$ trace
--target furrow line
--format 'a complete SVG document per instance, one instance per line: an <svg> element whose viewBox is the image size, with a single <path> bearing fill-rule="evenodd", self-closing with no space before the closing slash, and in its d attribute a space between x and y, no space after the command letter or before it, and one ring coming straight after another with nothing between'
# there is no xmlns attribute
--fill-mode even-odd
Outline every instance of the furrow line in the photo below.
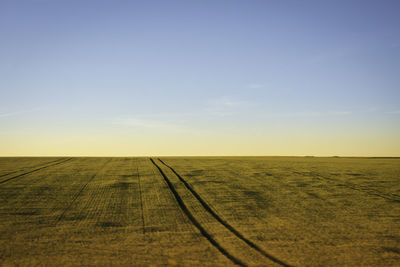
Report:
<svg viewBox="0 0 400 267"><path fill-rule="evenodd" d="M387 194L383 193L378 190L370 188L364 188L360 186L355 185L349 182L341 181L338 180L333 178L321 175L316 173L312 173L309 175L299 172L293 172L300 175L301 175L305 177L312 176L319 179L323 179L332 183L336 186L341 186L346 187L350 189L364 193L371 196L375 196L391 201L396 202L400 202L400 199L396 198L396 196L388 196Z"/></svg>
<svg viewBox="0 0 400 267"><path fill-rule="evenodd" d="M63 161L60 161L49 165L43 166L39 168L23 173L12 177L4 180L2 181L0 181L0 184L2 184L14 179L24 176L31 173L36 172L38 171L46 168L55 166L66 162L72 159L73 158L69 158Z"/></svg>
<svg viewBox="0 0 400 267"><path fill-rule="evenodd" d="M280 265L287 267L292 266L275 257L265 251L260 247L256 244L247 238L242 234L235 228L226 221L219 216L192 187L189 183L178 174L172 167L168 165L160 159L158 158L159 161L173 172L193 195L210 214L220 223L227 229L240 239L242 240L249 246L270 260Z"/></svg>
<svg viewBox="0 0 400 267"><path fill-rule="evenodd" d="M19 170L14 171L4 174L0 175L0 178L3 177L7 176L11 174L23 171L25 169L29 168L33 168L49 164L64 160L64 158L63 158L43 163L41 163L31 166L24 167L19 169Z"/></svg>
<svg viewBox="0 0 400 267"><path fill-rule="evenodd" d="M243 262L232 255L217 242L204 228L189 210L184 202L169 179L159 166L156 164L152 158L149 159L158 170L164 179L168 186L170 190L173 194L180 207L185 214L193 224L208 241L215 247L225 256L235 264L241 266L249 266Z"/></svg>
<svg viewBox="0 0 400 267"><path fill-rule="evenodd" d="M55 223L56 224L58 224L64 217L66 213L72 206L76 200L81 194L91 181L102 171L106 164L107 164L112 160L110 159L104 163L95 174L91 176L87 182L85 183L74 197L70 203L64 210L62 213L57 219Z"/></svg>
<svg viewBox="0 0 400 267"><path fill-rule="evenodd" d="M369 188L365 188L358 186L352 184L347 182L339 183L334 179L329 178L324 176L319 175L320 178L331 181L331 182L335 183L336 186L342 186L361 192L371 196L375 196L391 201L396 202L400 202L400 199L398 199L394 197L388 196L387 194L383 193L378 190L373 189Z"/></svg>
<svg viewBox="0 0 400 267"><path fill-rule="evenodd" d="M143 234L145 234L146 233L145 226L144 214L143 201L141 182L139 171L139 159L137 159L137 163L136 167L139 190L140 204L141 211L142 229Z"/></svg>
<svg viewBox="0 0 400 267"><path fill-rule="evenodd" d="M358 191L366 194L372 196L377 196L384 199L395 202L400 202L400 199L395 198L388 196L385 194L377 190L366 188L358 187L349 183L343 183L342 186ZM326 179L332 181L332 179L329 179L323 176L319 176ZM339 186L339 184L336 184L336 186Z"/></svg>

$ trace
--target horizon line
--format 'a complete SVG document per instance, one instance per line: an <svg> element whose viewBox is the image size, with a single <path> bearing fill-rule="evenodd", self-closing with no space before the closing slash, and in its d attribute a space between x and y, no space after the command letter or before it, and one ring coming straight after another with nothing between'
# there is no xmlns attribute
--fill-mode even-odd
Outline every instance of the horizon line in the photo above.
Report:
<svg viewBox="0 0 400 267"><path fill-rule="evenodd" d="M120 155L116 156L104 155L94 156L96 155L0 155L0 158L10 158L33 157L63 157L78 158L82 157L101 158L146 158L169 157L210 157L208 158L217 157L287 157L308 158L382 158L395 159L400 158L400 154L399 156L346 156L334 155L330 156L308 155Z"/></svg>

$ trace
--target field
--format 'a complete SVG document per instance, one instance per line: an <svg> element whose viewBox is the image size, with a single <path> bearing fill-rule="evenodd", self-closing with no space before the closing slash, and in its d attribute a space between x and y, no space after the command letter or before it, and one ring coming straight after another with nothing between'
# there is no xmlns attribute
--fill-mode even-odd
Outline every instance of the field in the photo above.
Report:
<svg viewBox="0 0 400 267"><path fill-rule="evenodd" d="M180 157L143 158L0 158L0 262L3 266L26 265L64 266L73 265L133 265L224 266L228 265L251 266L400 266L400 158L334 158L300 157Z"/></svg>

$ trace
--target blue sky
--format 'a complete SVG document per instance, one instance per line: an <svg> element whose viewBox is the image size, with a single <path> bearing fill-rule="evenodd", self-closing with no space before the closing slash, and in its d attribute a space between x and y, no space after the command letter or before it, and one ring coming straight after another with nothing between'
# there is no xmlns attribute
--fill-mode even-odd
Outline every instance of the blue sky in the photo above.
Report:
<svg viewBox="0 0 400 267"><path fill-rule="evenodd" d="M400 1L217 1L105 1L20 0L0 1L0 155L362 155L383 155L400 156L400 30Z"/></svg>

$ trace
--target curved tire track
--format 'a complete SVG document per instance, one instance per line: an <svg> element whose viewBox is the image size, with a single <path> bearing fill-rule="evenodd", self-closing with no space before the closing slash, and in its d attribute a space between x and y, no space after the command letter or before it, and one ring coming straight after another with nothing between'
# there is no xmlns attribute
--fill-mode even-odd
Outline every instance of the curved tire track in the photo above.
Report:
<svg viewBox="0 0 400 267"><path fill-rule="evenodd" d="M166 175L162 170L154 161L151 157L150 160L153 164L158 170L164 179L175 198L178 203L179 206L185 214L193 224L208 241L215 247L225 256L235 264L241 266L249 266L243 262L232 255L217 242L203 227L197 220L189 210L183 200L180 196L171 182Z"/></svg>
<svg viewBox="0 0 400 267"><path fill-rule="evenodd" d="M287 267L292 266L278 259L265 251L255 243L248 239L236 229L217 214L214 211L188 183L170 166L158 158L159 161L173 172L180 180L185 186L195 197L210 214L220 223L226 228L240 239L244 241L249 246L260 253L265 257L274 262L280 265Z"/></svg>
<svg viewBox="0 0 400 267"><path fill-rule="evenodd" d="M72 160L72 158L68 158L68 159L61 161L59 161L49 165L43 166L39 168L23 173L9 178L2 181L0 181L0 184L2 184L14 179L24 176L31 173L36 172L38 171L46 168L55 166L66 162L70 160Z"/></svg>

